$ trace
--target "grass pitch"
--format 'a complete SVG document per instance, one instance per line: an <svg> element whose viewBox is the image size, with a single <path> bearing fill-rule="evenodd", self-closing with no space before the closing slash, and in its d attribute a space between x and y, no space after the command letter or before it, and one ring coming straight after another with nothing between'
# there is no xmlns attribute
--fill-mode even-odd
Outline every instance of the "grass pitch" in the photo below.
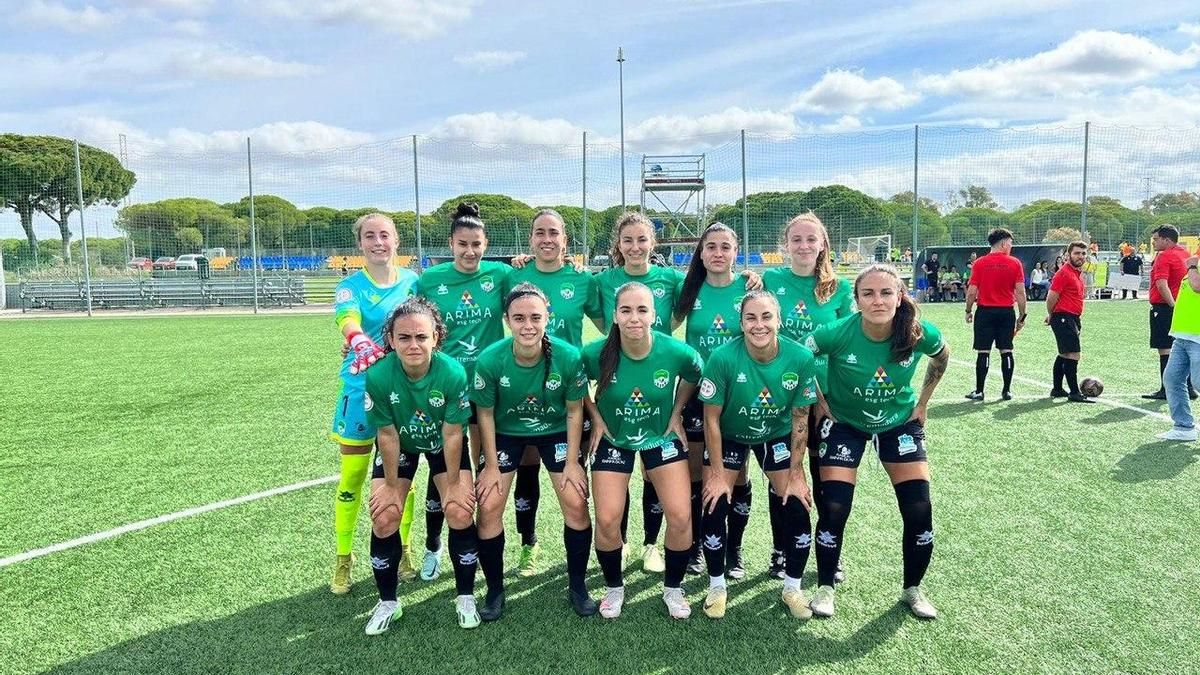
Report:
<svg viewBox="0 0 1200 675"><path fill-rule="evenodd" d="M0 568L0 672L552 672L715 672L870 671L1179 672L1200 662L1195 629L1200 597L1193 580L1200 563L1199 445L1155 442L1165 408L1135 397L1157 387L1157 360L1148 343L1144 303L1092 303L1084 316L1082 375L1101 375L1115 405L1052 403L1045 397L1055 348L1038 303L1017 343L1017 401L998 402L999 368L994 366L985 404L961 400L973 384L973 353L960 305L925 305L923 314L944 330L956 360L938 390L928 423L937 547L925 586L943 615L937 622L919 623L896 601L900 579L899 518L886 475L874 460L864 458L844 555L849 581L838 590L838 615L831 620L792 621L778 602L779 581L765 577L769 540L763 479L754 478L754 512L746 538L748 579L731 583L728 617L713 623L699 611L707 579L691 576L685 583L696 612L685 624L668 620L658 596L661 581L630 561L625 614L616 622L575 618L566 604L560 515L546 483L538 522L545 572L531 579L509 578L509 606L502 621L465 632L454 625L452 578L401 586L404 614L384 637L368 638L361 631L375 598L368 567L360 562L352 595L336 598L326 591L332 552L332 485L309 488L190 517ZM336 449L325 439L337 386L338 337L328 316L200 316L173 318L23 320L0 323L0 402L5 432L0 444L0 558L173 512L335 473ZM515 564L518 544L509 507L508 564ZM368 526L364 514L356 547L365 560ZM630 539L640 539L640 514L635 507ZM602 586L593 557L589 585ZM815 560L810 559L805 587L814 582Z"/></svg>

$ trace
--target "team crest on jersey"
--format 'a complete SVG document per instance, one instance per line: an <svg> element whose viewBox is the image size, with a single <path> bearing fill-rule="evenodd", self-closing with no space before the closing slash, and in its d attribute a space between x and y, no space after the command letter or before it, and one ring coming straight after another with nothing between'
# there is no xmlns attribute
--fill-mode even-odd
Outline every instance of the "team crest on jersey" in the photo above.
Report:
<svg viewBox="0 0 1200 675"><path fill-rule="evenodd" d="M895 387L885 369L879 365L874 375L868 382L867 387L871 389L889 389Z"/></svg>
<svg viewBox="0 0 1200 675"><path fill-rule="evenodd" d="M649 404L645 400L644 396L638 387L635 387L627 400L626 407L635 408L648 408Z"/></svg>
<svg viewBox="0 0 1200 675"><path fill-rule="evenodd" d="M560 296L564 299L569 300L573 298L575 294L575 289L572 283L563 283L560 287Z"/></svg>
<svg viewBox="0 0 1200 675"><path fill-rule="evenodd" d="M347 288L342 288L337 291L337 294L335 300L336 303L342 303L351 300L353 295L351 291Z"/></svg>
<svg viewBox="0 0 1200 675"><path fill-rule="evenodd" d="M789 371L783 374L782 379L782 385L785 390L792 391L799 385L799 377L797 373Z"/></svg>
<svg viewBox="0 0 1200 675"><path fill-rule="evenodd" d="M489 276L483 276L480 281L480 288L485 292L490 293L494 288L494 284L493 279Z"/></svg>
<svg viewBox="0 0 1200 675"><path fill-rule="evenodd" d="M653 295L657 298L661 298L665 297L666 291L662 286L655 286L652 290Z"/></svg>
<svg viewBox="0 0 1200 675"><path fill-rule="evenodd" d="M668 385L670 380L670 376L668 371L664 369L659 369L654 372L653 377L653 382L655 386L661 389L665 389Z"/></svg>
<svg viewBox="0 0 1200 675"><path fill-rule="evenodd" d="M478 304L469 291L464 291L460 299L458 310L462 311L465 310L478 309Z"/></svg>
<svg viewBox="0 0 1200 675"><path fill-rule="evenodd" d="M712 398L716 392L716 387L714 382L708 378L702 378L700 385L700 397L707 399Z"/></svg>
<svg viewBox="0 0 1200 675"><path fill-rule="evenodd" d="M552 372L547 378L545 384L548 391L556 391L562 385L562 379L560 374L556 372Z"/></svg>
<svg viewBox="0 0 1200 675"><path fill-rule="evenodd" d="M474 388L477 390L482 390L486 388L486 384L484 378L477 372L474 377Z"/></svg>
<svg viewBox="0 0 1200 675"><path fill-rule="evenodd" d="M374 406L373 400L368 393L364 393L364 410L368 412L372 410Z"/></svg>
<svg viewBox="0 0 1200 675"><path fill-rule="evenodd" d="M445 403L445 398L443 393L438 390L431 390L429 394L429 401L432 406L436 408L444 407Z"/></svg>
<svg viewBox="0 0 1200 675"><path fill-rule="evenodd" d="M725 321L721 315L717 313L708 331L709 335L719 335L724 336L732 334Z"/></svg>

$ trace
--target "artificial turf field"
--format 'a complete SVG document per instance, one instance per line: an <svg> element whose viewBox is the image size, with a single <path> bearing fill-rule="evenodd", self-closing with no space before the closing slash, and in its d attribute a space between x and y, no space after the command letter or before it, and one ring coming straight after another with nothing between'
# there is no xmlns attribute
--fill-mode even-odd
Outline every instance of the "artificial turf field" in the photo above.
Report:
<svg viewBox="0 0 1200 675"><path fill-rule="evenodd" d="M997 359L983 405L961 400L973 384L973 355L961 304L924 306L923 313L946 332L954 360L931 405L928 427L937 549L924 585L942 618L920 623L898 604L900 520L886 475L874 459L864 459L843 555L849 580L838 588L836 617L794 622L778 600L780 582L765 575L769 544L764 481L754 476L754 512L746 538L747 579L731 583L728 615L719 623L702 616L705 576L685 581L695 613L687 623L668 620L660 599L661 578L642 573L635 555L627 569L627 602L620 620L578 619L565 602L561 520L549 485L544 482L539 524L544 571L533 579L508 578L509 605L502 621L465 632L454 624L452 576L400 586L404 614L383 637L367 638L362 629L376 596L366 559L368 520L361 518L353 594L336 598L326 590L332 554L332 485L325 484L214 510L0 568L0 672L123 672L606 672L750 673L861 670L885 672L1178 672L1198 669L1200 596L1195 579L1200 566L1200 445L1156 442L1152 435L1167 428L1165 406L1136 398L1157 387L1157 359L1147 345L1146 304L1096 301L1086 308L1081 373L1103 376L1112 405L1052 403L1045 397L1054 348L1041 303L1032 303L1030 324L1017 340L1016 401L1000 402ZM0 404L4 431L0 444L0 559L165 514L331 475L337 466L334 446L325 439L337 384L339 339L327 315L200 316L0 321ZM515 565L519 545L509 507L507 564ZM596 596L602 584L593 557L589 584ZM640 540L640 514L635 505L630 539ZM815 583L815 559L810 559L804 587ZM425 529L418 514L415 541Z"/></svg>

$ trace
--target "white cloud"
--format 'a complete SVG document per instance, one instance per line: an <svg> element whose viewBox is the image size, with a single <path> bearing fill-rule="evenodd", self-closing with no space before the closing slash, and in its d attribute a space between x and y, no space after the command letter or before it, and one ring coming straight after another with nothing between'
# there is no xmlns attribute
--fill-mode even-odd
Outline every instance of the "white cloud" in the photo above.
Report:
<svg viewBox="0 0 1200 675"><path fill-rule="evenodd" d="M784 112L765 110L746 110L739 107L731 107L721 112L697 116L679 115L659 115L644 120L627 129L626 140L633 143L645 143L662 139L682 139L686 142L696 142L690 137L723 135L734 136L741 131L772 134L793 134L799 129L793 116Z"/></svg>
<svg viewBox="0 0 1200 675"><path fill-rule="evenodd" d="M927 76L919 79L920 88L941 94L994 97L999 98L1037 93L1070 94L1086 89L1107 85L1139 82L1170 72L1190 69L1200 62L1200 45L1193 45L1183 52L1177 53L1136 35L1106 31L1084 31L1050 50L1025 58L991 61L984 65L964 70L955 70L948 74Z"/></svg>
<svg viewBox="0 0 1200 675"><path fill-rule="evenodd" d="M1167 90L1145 86L1138 86L1117 96L1100 98L1088 101L1088 105L1082 106L1066 115L1064 122L1081 124L1085 121L1101 124L1182 127L1200 126L1200 87L1189 85L1176 90Z"/></svg>
<svg viewBox="0 0 1200 675"><path fill-rule="evenodd" d="M261 79L302 76L319 72L319 67L292 61L278 61L263 55L240 53L229 47L221 48L198 44L176 50L165 59L167 74L221 81L230 80Z"/></svg>
<svg viewBox="0 0 1200 675"><path fill-rule="evenodd" d="M206 34L208 29L207 24L203 21L192 19L184 19L171 22L168 27L173 31L180 34L193 37L200 37Z"/></svg>
<svg viewBox="0 0 1200 675"><path fill-rule="evenodd" d="M846 113L857 114L869 109L895 110L909 106L921 99L918 94L906 90L903 84L889 77L882 77L869 81L859 72L843 70L834 70L828 72L812 87L798 95L788 109L792 111L807 111L830 114L835 113Z"/></svg>
<svg viewBox="0 0 1200 675"><path fill-rule="evenodd" d="M118 0L119 3L136 9L152 11L157 11L194 16L206 14L211 8L214 0Z"/></svg>
<svg viewBox="0 0 1200 675"><path fill-rule="evenodd" d="M1200 38L1200 23L1185 23L1178 24L1177 31L1192 37Z"/></svg>
<svg viewBox="0 0 1200 675"><path fill-rule="evenodd" d="M849 115L844 115L835 122L821 125L821 131L833 133L847 131L860 130L863 126L862 121L857 117Z"/></svg>
<svg viewBox="0 0 1200 675"><path fill-rule="evenodd" d="M526 53L522 51L478 51L470 54L455 56L453 61L477 72L485 72L505 68L526 58Z"/></svg>
<svg viewBox="0 0 1200 675"><path fill-rule="evenodd" d="M467 140L488 144L505 143L528 144L577 145L581 143L584 129L564 119L537 119L520 113L508 112L502 113L484 112L480 113L454 115L446 119L432 130L431 135L437 138L452 140Z"/></svg>
<svg viewBox="0 0 1200 675"><path fill-rule="evenodd" d="M16 21L31 24L36 28L57 28L80 33L107 29L115 25L119 18L117 12L105 12L89 4L78 10L70 8L61 3L42 0L34 0L16 14Z"/></svg>
<svg viewBox="0 0 1200 675"><path fill-rule="evenodd" d="M331 25L342 24L359 24L397 34L410 39L425 39L444 34L450 26L467 20L478 0L377 0L373 2L359 2L355 0L268 0L252 4L255 10L294 21Z"/></svg>

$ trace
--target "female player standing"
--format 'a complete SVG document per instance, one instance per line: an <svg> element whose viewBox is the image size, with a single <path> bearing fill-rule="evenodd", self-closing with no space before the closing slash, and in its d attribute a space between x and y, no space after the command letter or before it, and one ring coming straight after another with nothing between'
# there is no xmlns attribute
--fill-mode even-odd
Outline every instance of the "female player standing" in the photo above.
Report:
<svg viewBox="0 0 1200 675"><path fill-rule="evenodd" d="M337 554L330 589L335 594L350 593L353 562L353 542L361 499L361 491L369 466L371 449L375 442L375 429L366 419L363 402L366 369L382 357L382 328L387 317L396 306L412 295L417 276L412 271L395 267L394 260L399 242L394 222L383 213L369 213L358 218L353 226L356 242L366 261L366 267L341 281L335 289L335 322L346 340L348 348L341 367L341 389L336 405L330 438L340 445L340 475L334 502L334 524ZM401 530L402 535L401 577L414 576L409 560L408 548L413 509L412 495L406 500Z"/></svg>
<svg viewBox="0 0 1200 675"><path fill-rule="evenodd" d="M476 204L458 204L450 229L449 243L454 260L428 268L419 278L415 291L435 304L443 319L447 330L444 352L458 361L471 379L476 361L483 349L503 338L502 301L512 268L503 263L482 260L488 245L485 227ZM435 487L431 485L426 506L426 548L421 570L422 580L434 580L440 573L441 563L440 534L444 517ZM478 427L472 414L469 427L470 453L477 459L479 450Z"/></svg>
<svg viewBox="0 0 1200 675"><path fill-rule="evenodd" d="M588 596L584 580L593 530L587 508L587 478L580 457L584 399L588 383L577 348L546 334L549 303L545 295L531 283L518 284L505 298L504 320L512 335L486 348L477 361L471 397L476 406L484 461L476 483L479 502L479 563L489 586L481 616L486 622L499 618L504 607L503 560L504 541L503 512L513 477L527 445L534 447L549 470L563 513L569 587L568 599L579 616L595 614L597 606Z"/></svg>
<svg viewBox="0 0 1200 675"><path fill-rule="evenodd" d="M776 294L782 313L782 334L801 343L818 327L848 316L853 312L853 295L850 283L837 277L831 260L829 236L825 226L815 214L808 212L793 217L783 229L783 247L790 256L790 266L767 270L763 276L764 288ZM783 512L781 496L769 493L769 509L774 544L769 573L780 577L784 575L785 557L788 541L783 535ZM819 509L820 476L818 470L816 433L809 435L810 472L813 495ZM828 386L826 357L817 356L817 378L823 392ZM814 413L810 413L809 428L815 430L817 421ZM841 582L843 575L839 568L837 581Z"/></svg>
<svg viewBox="0 0 1200 675"><path fill-rule="evenodd" d="M667 524L663 599L672 618L687 619L691 611L681 586L691 547L691 535L686 437L680 414L699 380L702 363L696 351L684 343L652 329L656 322L653 291L639 283L629 283L617 290L614 323L606 338L590 343L584 349L583 361L589 378L597 382L596 398L585 401L593 426L591 441L593 490L596 514L596 553L607 587L599 612L610 619L619 617L624 601L620 522L636 457L640 456L646 477L653 483L662 502Z"/></svg>
<svg viewBox="0 0 1200 675"><path fill-rule="evenodd" d="M463 366L439 350L447 333L435 307L424 298L411 298L392 311L384 330L388 354L366 374L364 405L368 420L377 430L377 448L372 477L370 507L372 522L371 562L380 598L367 624L366 633L372 636L387 631L393 617L402 613L396 597L400 514L422 455L429 462L431 479L438 487L450 525L449 546L455 572L458 622L462 628L474 628L481 623L473 592L477 555L477 532L472 518L476 500L468 458L463 446L464 426L469 416L468 380Z"/></svg>
<svg viewBox="0 0 1200 675"><path fill-rule="evenodd" d="M938 613L919 586L931 559L934 538L925 433L928 404L949 362L950 352L937 328L921 319L894 267L875 264L862 271L855 280L854 291L860 313L816 329L805 342L815 354L828 356L828 409L821 423L819 447L822 505L817 526L818 588L810 605L814 614L828 617L834 614L834 576L843 543L843 534L852 504L858 466L869 442L873 441L883 466L893 485L903 523L903 600L919 618L935 618ZM919 397L914 396L912 382L922 353L931 357Z"/></svg>
<svg viewBox="0 0 1200 675"><path fill-rule="evenodd" d="M800 583L811 545L809 510L812 504L803 464L807 444L809 407L817 401L816 362L812 353L798 343L779 336L779 303L769 291L750 291L741 302L740 322L743 335L714 350L706 361L698 395L704 406L705 451L704 462L706 469L703 500L703 547L711 583L703 609L710 618L723 618L726 606L726 515L738 476L745 473L749 453L753 453L785 507L786 569L782 599L796 618L808 619L812 614Z"/></svg>

